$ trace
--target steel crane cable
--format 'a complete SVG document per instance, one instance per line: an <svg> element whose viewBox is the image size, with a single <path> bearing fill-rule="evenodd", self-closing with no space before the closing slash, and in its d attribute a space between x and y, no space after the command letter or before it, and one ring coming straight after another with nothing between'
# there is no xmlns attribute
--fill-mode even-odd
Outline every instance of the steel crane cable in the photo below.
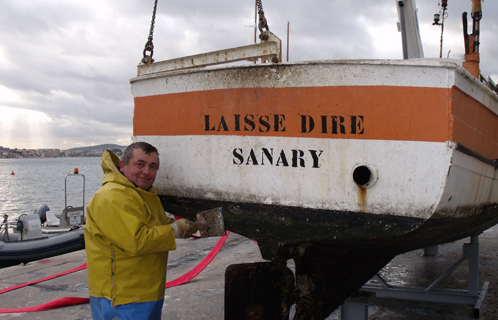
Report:
<svg viewBox="0 0 498 320"><path fill-rule="evenodd" d="M263 33L263 28L266 28L266 32L270 30L268 25L266 17L265 18L263 9L262 2L261 0L256 0L256 4L257 4L259 18L258 27L260 31L260 36L259 36L261 40L267 40L268 36L267 35Z"/></svg>
<svg viewBox="0 0 498 320"><path fill-rule="evenodd" d="M153 44L153 36L155 20L157 5L158 0L155 0L153 12L152 16L150 29L148 39L145 45L145 47L143 51L143 56L142 61L144 64L148 64L154 62L152 58L154 45ZM150 56L146 54L148 50L150 52Z"/></svg>

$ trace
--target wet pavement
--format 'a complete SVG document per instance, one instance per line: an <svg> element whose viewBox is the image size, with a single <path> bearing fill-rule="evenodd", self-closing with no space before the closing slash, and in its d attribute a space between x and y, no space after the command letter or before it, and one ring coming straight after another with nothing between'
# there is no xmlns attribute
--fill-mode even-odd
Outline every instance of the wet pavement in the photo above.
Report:
<svg viewBox="0 0 498 320"><path fill-rule="evenodd" d="M224 272L227 266L234 263L244 263L262 261L257 245L252 241L236 234L231 233L222 249L207 268L191 281L183 285L166 289L163 316L163 320L204 319L223 319L224 311ZM471 239L465 239L442 246L442 254L439 258L429 257L421 257L422 250L413 251L397 257L386 266L381 273L390 284L426 287L450 266L462 256L462 243L468 243ZM86 269L57 278L5 293L0 295L0 308L13 308L33 306L64 297L88 297L87 290ZM368 310L368 319L455 319L460 320L473 319L473 306L371 298ZM77 267L87 262L84 250L68 254L22 265L0 269L0 289L39 279ZM485 306L481 319L496 319L498 312L498 226L480 234L480 288L484 281L489 281L489 289L485 301ZM178 241L177 250L170 253L167 281L173 280L194 268L211 250L216 244L219 238L191 239ZM40 312L0 314L0 320L7 319L70 319L77 320L91 319L89 304L83 304ZM438 288L467 289L467 263L465 262L439 284ZM340 310L336 310L327 320L341 319Z"/></svg>
<svg viewBox="0 0 498 320"><path fill-rule="evenodd" d="M463 243L470 243L471 239L467 238L454 242L441 245L441 257L422 257L423 250L417 250L400 255L391 261L379 274L391 285L400 286L409 286L426 288L463 256ZM383 298L374 298L369 300L368 315L368 320L384 320L407 319L411 320L444 319L460 320L475 319L473 306L469 305L407 301ZM479 290L481 290L485 281L489 282L489 287L484 300L484 306L480 319L498 319L498 225L487 230L479 236ZM435 289L449 289L468 290L468 260L465 261L436 286ZM340 319L340 311L336 310L327 320Z"/></svg>

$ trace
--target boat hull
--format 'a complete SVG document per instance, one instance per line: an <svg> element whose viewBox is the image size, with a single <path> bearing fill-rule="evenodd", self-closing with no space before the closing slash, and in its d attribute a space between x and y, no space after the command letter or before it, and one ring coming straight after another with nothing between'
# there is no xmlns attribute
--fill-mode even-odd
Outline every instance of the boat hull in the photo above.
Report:
<svg viewBox="0 0 498 320"><path fill-rule="evenodd" d="M179 71L142 75L132 80L132 90L135 96L134 137L138 140L150 142L160 150L162 164L154 185L160 195L210 201L223 201L339 212L358 212L379 216L388 215L426 220L435 214L439 218L454 218L475 214L470 208L498 203L496 164L490 160L498 157L498 98L455 63L426 61L372 61L336 61ZM367 170L367 176L363 182L354 175L362 170Z"/></svg>
<svg viewBox="0 0 498 320"><path fill-rule="evenodd" d="M222 206L227 229L255 239L260 247L263 258L274 261L296 261L296 285L303 301L308 301L306 290L313 287L324 294L316 301L327 301L318 318L333 310L397 254L478 234L498 222L498 163L492 159L498 159L498 97L455 63L418 60L399 61L371 60L367 61L323 61L276 65L263 65L142 74L131 81L135 99L134 140L150 142L159 149L161 164L155 186L166 210L193 219L195 212ZM315 306L299 307L300 319L308 319Z"/></svg>

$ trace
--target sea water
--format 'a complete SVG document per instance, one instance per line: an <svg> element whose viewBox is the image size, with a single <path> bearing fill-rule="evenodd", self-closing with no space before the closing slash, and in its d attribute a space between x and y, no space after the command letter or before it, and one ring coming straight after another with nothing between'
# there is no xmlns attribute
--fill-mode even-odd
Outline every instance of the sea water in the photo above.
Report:
<svg viewBox="0 0 498 320"><path fill-rule="evenodd" d="M3 222L4 214L14 217L24 213L32 213L42 205L46 204L55 215L61 214L65 206L78 207L83 206L83 197L86 214L86 206L96 191L100 188L103 175L100 157L81 157L77 158L34 158L0 159L0 218ZM78 168L79 174L74 174L74 168Z"/></svg>

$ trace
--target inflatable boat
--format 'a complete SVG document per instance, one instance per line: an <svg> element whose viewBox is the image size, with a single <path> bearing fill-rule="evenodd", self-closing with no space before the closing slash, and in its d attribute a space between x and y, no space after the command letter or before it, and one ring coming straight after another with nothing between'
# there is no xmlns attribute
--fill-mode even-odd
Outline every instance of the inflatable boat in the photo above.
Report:
<svg viewBox="0 0 498 320"><path fill-rule="evenodd" d="M10 219L6 214L0 228L0 267L4 267L8 266L47 258L79 250L84 249L84 217L83 208L68 208L61 214L60 219L53 214L46 205L42 205L32 214L22 214Z"/></svg>

